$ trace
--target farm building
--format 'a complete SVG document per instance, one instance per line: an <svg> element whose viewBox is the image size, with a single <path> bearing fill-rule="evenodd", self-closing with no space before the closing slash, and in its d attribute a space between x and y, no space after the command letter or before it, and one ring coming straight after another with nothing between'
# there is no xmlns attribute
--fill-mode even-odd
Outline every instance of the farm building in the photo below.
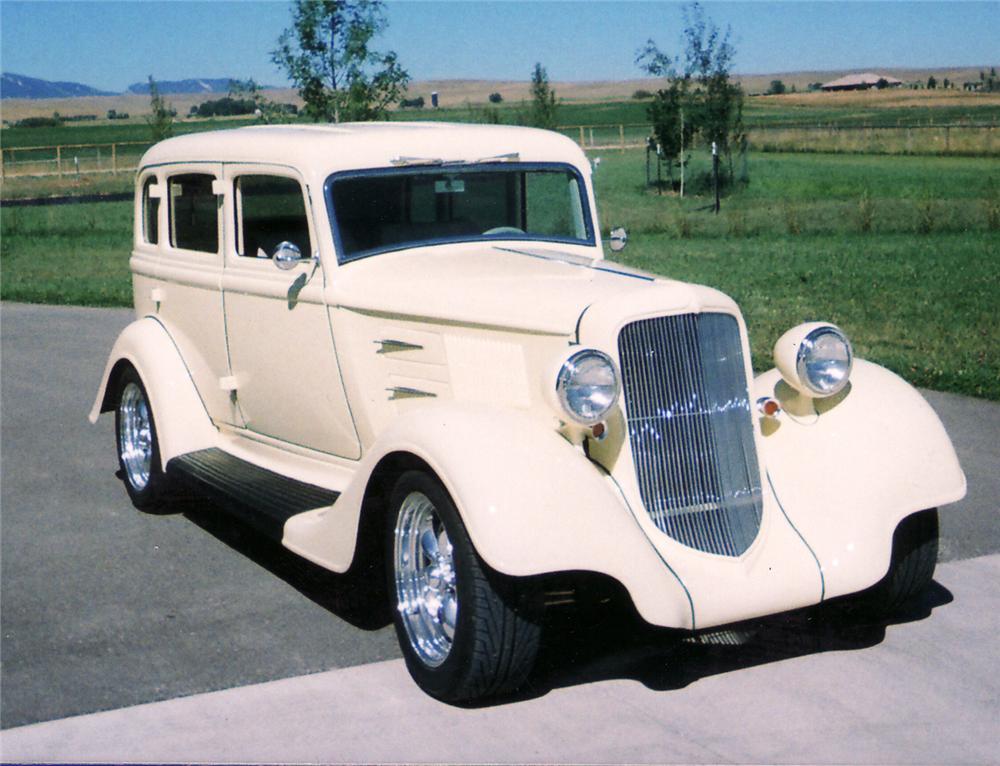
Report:
<svg viewBox="0 0 1000 766"><path fill-rule="evenodd" d="M875 87L897 87L903 84L901 80L889 76L870 73L851 74L821 85L823 91L860 90L869 89Z"/></svg>

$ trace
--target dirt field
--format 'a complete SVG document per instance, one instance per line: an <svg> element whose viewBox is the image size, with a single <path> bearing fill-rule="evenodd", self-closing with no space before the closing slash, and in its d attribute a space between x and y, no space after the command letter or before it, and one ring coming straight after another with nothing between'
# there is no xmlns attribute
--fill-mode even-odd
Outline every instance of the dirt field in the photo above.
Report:
<svg viewBox="0 0 1000 766"><path fill-rule="evenodd" d="M862 104L895 107L914 105L935 106L942 102L957 106L967 103L982 104L991 99L1000 104L1000 94L979 94L956 91L917 91L901 88L896 90L837 93L801 93L775 97L785 104L819 105L831 102L846 105ZM94 114L102 121L110 109L128 113L135 118L149 113L149 97L145 95L118 95L110 96L55 99L7 99L2 102L2 119L9 123L32 116L51 116L54 111L64 116ZM439 102L442 107L462 106L466 103L485 104L490 93L499 91L506 102L529 99L530 82L525 81L465 80L416 80L409 89L411 97L422 95L429 104L431 92L439 92ZM654 91L661 81L647 77L626 80L555 82L553 86L559 98L569 102L592 102L627 99L638 89ZM848 72L838 71L736 75L737 79L748 93L764 92L772 80L777 79L803 92L809 83L830 81ZM880 74L887 74L905 81L925 81L932 74L940 83L945 78L957 83L978 80L980 69L988 70L989 66L979 67L933 69L873 69ZM165 96L181 116L187 115L192 105L220 97L225 94L185 94ZM267 92L267 96L277 102L302 104L295 89L276 89Z"/></svg>

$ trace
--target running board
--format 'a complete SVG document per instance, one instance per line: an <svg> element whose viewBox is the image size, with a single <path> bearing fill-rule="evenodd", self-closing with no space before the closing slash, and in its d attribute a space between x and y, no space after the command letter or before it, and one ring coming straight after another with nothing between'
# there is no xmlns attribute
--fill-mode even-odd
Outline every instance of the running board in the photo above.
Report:
<svg viewBox="0 0 1000 766"><path fill-rule="evenodd" d="M177 456L167 463L166 473L169 477L195 486L228 511L242 518L258 530L281 542L285 522L294 515L335 504L340 493L295 480L245 461L217 448L210 448Z"/></svg>

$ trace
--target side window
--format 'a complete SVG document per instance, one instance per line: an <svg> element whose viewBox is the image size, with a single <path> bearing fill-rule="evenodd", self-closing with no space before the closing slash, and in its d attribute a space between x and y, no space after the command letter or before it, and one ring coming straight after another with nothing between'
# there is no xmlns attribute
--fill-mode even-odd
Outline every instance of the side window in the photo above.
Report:
<svg viewBox="0 0 1000 766"><path fill-rule="evenodd" d="M248 257L271 258L280 242L292 242L307 258L313 251L309 235L308 222L302 187L296 180L279 176L247 175L236 178L237 218L236 226L238 255Z"/></svg>
<svg viewBox="0 0 1000 766"><path fill-rule="evenodd" d="M218 253L218 208L216 195L212 191L213 175L192 173L172 176L168 181L171 244L173 247L210 253Z"/></svg>
<svg viewBox="0 0 1000 766"><path fill-rule="evenodd" d="M158 181L154 175L145 180L143 186L142 207L143 213L142 223L143 239L147 244L158 244L158 212L161 198L150 196L150 190Z"/></svg>

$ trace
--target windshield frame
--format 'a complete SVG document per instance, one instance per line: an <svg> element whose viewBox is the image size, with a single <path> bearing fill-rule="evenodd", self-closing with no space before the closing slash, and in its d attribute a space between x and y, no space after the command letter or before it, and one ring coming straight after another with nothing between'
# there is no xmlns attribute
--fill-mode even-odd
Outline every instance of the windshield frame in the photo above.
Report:
<svg viewBox="0 0 1000 766"><path fill-rule="evenodd" d="M463 162L427 163L396 167L381 167L338 171L329 175L323 185L323 193L334 241L338 263L342 265L348 263L387 253L431 246L465 243L499 243L505 241L553 243L583 247L593 247L597 244L587 184L578 167L568 162ZM575 178L579 192L583 220L586 232L585 238L549 237L528 234L522 235L505 235L501 237L485 237L481 235L438 238L411 241L363 251L349 255L344 252L340 229L333 203L332 187L335 182L348 178L403 175L417 175L429 173L454 171L458 173L517 171L528 172L540 170L567 172Z"/></svg>

